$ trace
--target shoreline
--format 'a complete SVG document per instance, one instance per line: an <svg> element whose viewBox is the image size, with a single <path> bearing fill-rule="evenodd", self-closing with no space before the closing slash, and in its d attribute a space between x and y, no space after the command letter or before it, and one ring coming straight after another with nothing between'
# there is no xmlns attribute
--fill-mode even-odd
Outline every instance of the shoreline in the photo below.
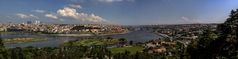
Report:
<svg viewBox="0 0 238 59"><path fill-rule="evenodd" d="M115 35L126 34L132 32L130 31L126 31L121 33L117 33L105 34L100 34L96 36L106 36Z"/></svg>
<svg viewBox="0 0 238 59"><path fill-rule="evenodd" d="M163 34L156 32L150 32L153 33L164 38L166 38L173 39L171 37L165 34Z"/></svg>
<svg viewBox="0 0 238 59"><path fill-rule="evenodd" d="M97 36L105 36L116 35L123 34L130 33L130 31L125 31L127 32L118 33L104 34L39 34L42 35L46 35L59 36L67 36L80 37L84 37Z"/></svg>
<svg viewBox="0 0 238 59"><path fill-rule="evenodd" d="M95 33L87 34L50 34L36 33L28 33L31 34L44 35L49 36L47 35L54 36L66 36L79 37L84 37L97 36L103 36L116 35L123 34L130 33L130 31L126 31L121 33L117 33L103 34L93 34ZM13 33L13 34L18 32L0 32L3 33ZM18 33L22 33L24 32L20 32Z"/></svg>
<svg viewBox="0 0 238 59"><path fill-rule="evenodd" d="M15 38L7 39L3 39L3 43L6 44L19 44L23 43L36 42L48 40L45 38L41 38L37 37L39 38L35 37L36 38L33 37L31 38Z"/></svg>
<svg viewBox="0 0 238 59"><path fill-rule="evenodd" d="M94 36L93 34L38 34L40 35L44 35L57 36L68 36L77 37L81 37Z"/></svg>

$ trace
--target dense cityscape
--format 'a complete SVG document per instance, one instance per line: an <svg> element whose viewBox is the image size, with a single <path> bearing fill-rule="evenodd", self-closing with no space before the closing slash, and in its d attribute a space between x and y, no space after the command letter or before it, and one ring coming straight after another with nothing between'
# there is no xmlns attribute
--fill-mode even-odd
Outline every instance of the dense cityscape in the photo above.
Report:
<svg viewBox="0 0 238 59"><path fill-rule="evenodd" d="M44 24L38 23L36 20L35 23L33 23L30 21L26 22L28 23L16 24L0 24L1 29L0 30L3 31L24 31L35 32L50 33L56 33L61 34L59 33L65 34L69 34L76 33L80 34L81 33L91 33L102 34L106 34L107 32L114 33L118 33L127 31L127 30L120 26L114 25L99 25L89 24L85 25L69 24Z"/></svg>
<svg viewBox="0 0 238 59"><path fill-rule="evenodd" d="M85 56L73 56L75 57L69 56L63 56L63 55L60 57L71 58L69 59L80 58L103 58L110 59L110 58L114 59L120 58L118 59L125 58L136 58L140 57L135 55L142 53L145 54L151 54L151 58L183 58L190 58L187 56L182 57L179 55L183 55L186 51L183 50L189 48L191 44L193 44L195 40L201 39L200 35L210 35L208 34L203 34L207 31L217 31L217 26L220 24L189 24L167 25L152 25L130 26L126 26L110 25L88 24L83 25L69 24L55 24L33 23L24 23L20 24L1 24L1 33L5 33L2 35L4 35L15 32L25 32L33 34L66 34L63 36L73 36L69 34L91 34L89 37L85 38L79 38L79 39L66 42L64 42L62 48L49 48L53 51L56 49L63 49L61 52L65 52L70 51L64 49L89 49L86 47L93 47L96 49L105 49L110 51L106 52L105 50L105 54L106 53L112 54L112 56L108 55L110 56L104 55L107 57L99 57L98 55L94 56L93 55ZM112 35L119 35L129 33L134 31L143 31L150 32L158 36L161 38L151 39L143 42L139 42L131 40L130 41L124 38L114 38L109 36ZM10 39L4 39L2 42L6 44L17 44L22 43L44 41L48 39L40 38L12 38ZM28 49L36 49L29 45L27 48L24 48L23 51L28 51ZM45 59L58 58L50 56L49 55L48 57L46 53ZM13 49L18 49L22 50L21 46L14 46L17 47ZM48 48L40 48L36 50L46 49L50 49ZM25 59L27 57L15 57L17 58L21 58ZM124 56L129 53L132 56ZM149 56L143 56L143 58L147 58ZM121 53L126 53L125 55L121 55ZM87 51L89 52L93 52L92 50ZM61 55L57 55L59 58L60 56ZM3 56L1 58L5 59ZM39 56L40 58L44 56ZM36 59L38 58L30 57ZM81 35L84 36L88 36L86 35ZM74 52L70 52L73 53L74 55ZM83 48L80 47L85 47Z"/></svg>
<svg viewBox="0 0 238 59"><path fill-rule="evenodd" d="M33 0L0 0L0 59L238 59L238 8L237 0L219 0L215 1L211 0Z"/></svg>

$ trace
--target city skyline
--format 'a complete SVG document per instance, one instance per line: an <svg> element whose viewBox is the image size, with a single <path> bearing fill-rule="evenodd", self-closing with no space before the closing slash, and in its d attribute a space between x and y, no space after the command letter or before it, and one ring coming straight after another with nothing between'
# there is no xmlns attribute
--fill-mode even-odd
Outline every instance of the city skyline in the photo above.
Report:
<svg viewBox="0 0 238 59"><path fill-rule="evenodd" d="M159 24L179 24L202 23L220 23L225 21L229 14L232 9L236 9L238 7L237 0L178 0L123 0L36 0L38 1L32 0L1 0L0 3L0 22L2 23L9 22L20 23L28 21L34 21L36 20L47 23L59 23L76 24L99 23L108 23L128 25L138 25Z"/></svg>

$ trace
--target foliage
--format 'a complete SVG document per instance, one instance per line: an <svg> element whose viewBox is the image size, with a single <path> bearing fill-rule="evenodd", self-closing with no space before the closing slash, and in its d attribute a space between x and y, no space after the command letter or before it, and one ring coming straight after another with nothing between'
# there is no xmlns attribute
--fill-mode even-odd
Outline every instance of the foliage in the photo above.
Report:
<svg viewBox="0 0 238 59"><path fill-rule="evenodd" d="M122 53L126 51L128 51L132 53L130 54L135 54L137 52L142 52L144 48L141 46L124 46L126 47L113 48L108 49L114 54L121 53Z"/></svg>
<svg viewBox="0 0 238 59"><path fill-rule="evenodd" d="M238 27L237 29L238 21L238 8L236 11L232 10L229 18L222 24L218 25L218 27L216 31L214 31L218 33L215 33L211 31L205 31L203 35L201 35L199 40L193 42L193 44L191 44L188 51L191 56L191 58L202 59L202 58L209 59L222 58L235 59L237 58L238 44L238 37L237 39L238 33Z"/></svg>

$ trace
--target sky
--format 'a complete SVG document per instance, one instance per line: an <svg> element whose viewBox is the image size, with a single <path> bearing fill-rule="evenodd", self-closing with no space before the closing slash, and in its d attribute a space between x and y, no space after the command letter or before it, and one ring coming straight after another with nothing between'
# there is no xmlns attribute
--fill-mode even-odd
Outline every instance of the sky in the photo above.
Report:
<svg viewBox="0 0 238 59"><path fill-rule="evenodd" d="M0 0L0 22L3 23L11 22L14 23L21 23L29 21L40 21L44 23L48 23L69 24L112 24L133 25L140 25L163 24L180 24L203 23L220 23L225 21L229 14L232 9L237 9L238 7L238 0Z"/></svg>

